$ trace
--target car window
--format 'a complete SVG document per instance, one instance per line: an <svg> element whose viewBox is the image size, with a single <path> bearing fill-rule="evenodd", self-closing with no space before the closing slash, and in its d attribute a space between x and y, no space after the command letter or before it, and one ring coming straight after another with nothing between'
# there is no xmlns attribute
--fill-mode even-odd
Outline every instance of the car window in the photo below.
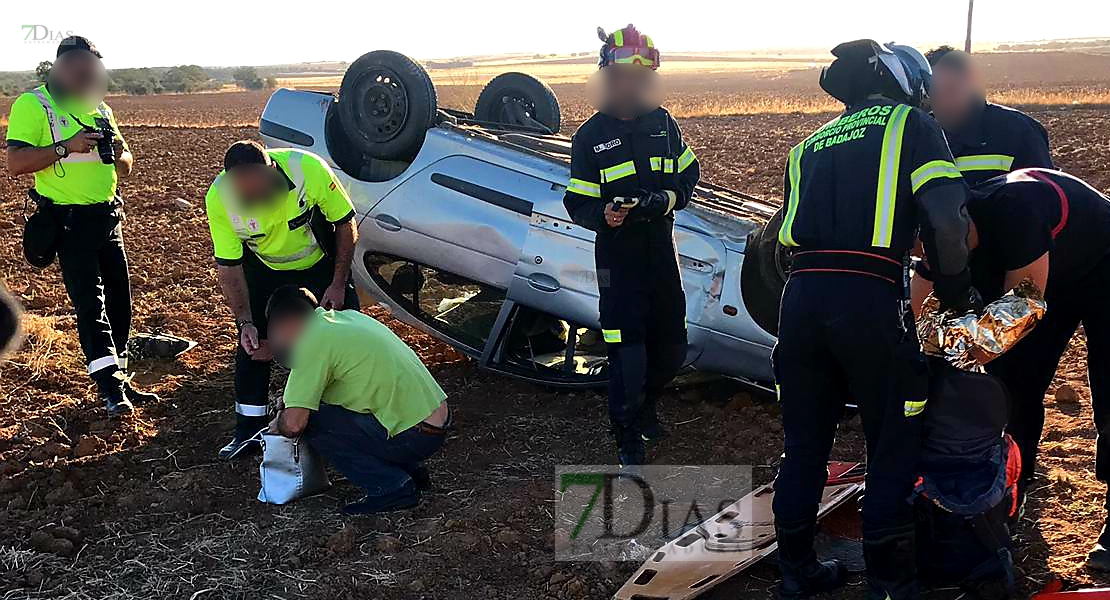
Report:
<svg viewBox="0 0 1110 600"><path fill-rule="evenodd" d="M505 298L505 291L455 275L409 261L375 254L367 262L371 275L387 294L407 311L444 335L479 353L485 345Z"/></svg>
<svg viewBox="0 0 1110 600"><path fill-rule="evenodd" d="M516 306L510 318L503 346L498 353L502 368L541 379L571 383L580 382L603 381L607 376L607 348L599 331L574 325L561 318L523 306Z"/></svg>

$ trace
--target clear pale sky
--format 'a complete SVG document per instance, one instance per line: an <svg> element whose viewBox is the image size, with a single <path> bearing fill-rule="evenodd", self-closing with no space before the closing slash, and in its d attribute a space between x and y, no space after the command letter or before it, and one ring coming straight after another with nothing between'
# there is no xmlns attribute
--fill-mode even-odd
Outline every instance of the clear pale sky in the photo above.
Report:
<svg viewBox="0 0 1110 600"><path fill-rule="evenodd" d="M655 39L663 52L829 47L841 41L863 37L912 43L963 42L967 0L937 0L933 2L836 2L825 0L667 0L571 0L491 1L487 0L386 2L382 0L279 1L215 0L154 1L120 0L105 3L9 0L4 8L5 20L0 26L0 70L30 70L41 60L52 59L56 41L33 42L34 35L51 36L70 31L89 37L101 50L109 68L171 65L193 63L205 66L260 65L329 60L352 60L367 51L387 47L422 59L516 52L559 53L591 50L598 46L594 31L600 25L611 30L632 22ZM1020 41L1069 37L1110 37L1110 2L1095 0L977 0L975 35L978 41ZM455 14L456 7L468 15Z"/></svg>

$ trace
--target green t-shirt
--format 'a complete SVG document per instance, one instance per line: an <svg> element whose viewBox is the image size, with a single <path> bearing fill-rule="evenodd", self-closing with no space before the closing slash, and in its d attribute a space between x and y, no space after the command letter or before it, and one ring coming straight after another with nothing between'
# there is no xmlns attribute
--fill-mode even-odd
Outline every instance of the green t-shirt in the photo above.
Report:
<svg viewBox="0 0 1110 600"><path fill-rule="evenodd" d="M206 208L216 261L220 265L231 266L241 263L245 245L269 267L276 270L302 270L310 268L325 256L310 227L311 209L318 208L330 223L342 223L354 217L355 211L349 196L334 172L324 160L311 153L295 149L267 149L267 153L289 181L290 189L272 204L251 208L240 207L223 171L219 174L206 194Z"/></svg>
<svg viewBox="0 0 1110 600"><path fill-rule="evenodd" d="M50 95L45 85L20 95L11 107L6 138L11 146L25 145L43 147L68 139L82 130L82 124L92 127L100 114L96 109L84 111L61 105ZM117 176L115 166L103 164L95 148L88 153L72 154L45 168L34 173L36 191L61 205L86 205L111 201L116 194ZM54 131L42 102L36 93L41 94L52 107L55 116ZM123 139L111 110L104 103L103 107L118 138Z"/></svg>
<svg viewBox="0 0 1110 600"><path fill-rule="evenodd" d="M308 321L292 352L292 366L284 394L284 406L317 410L321 402L339 406L355 412L373 414L392 437L429 417L447 396L414 352L386 326L374 319L357 311L327 311L319 307Z"/></svg>

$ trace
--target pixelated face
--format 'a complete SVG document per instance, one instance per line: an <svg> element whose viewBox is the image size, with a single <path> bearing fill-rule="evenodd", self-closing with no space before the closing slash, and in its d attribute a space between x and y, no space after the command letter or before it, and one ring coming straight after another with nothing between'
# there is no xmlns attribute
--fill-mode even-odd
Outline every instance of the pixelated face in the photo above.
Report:
<svg viewBox="0 0 1110 600"><path fill-rule="evenodd" d="M65 97L67 101L82 103L81 109L94 109L105 98L108 82L108 75L101 60L91 53L83 50L75 50L64 53L51 68L48 79L51 89Z"/></svg>
<svg viewBox="0 0 1110 600"><path fill-rule="evenodd" d="M243 164L235 167L228 173L238 200L244 207L256 207L266 205L274 202L281 198L283 181L281 175L272 166L260 164Z"/></svg>
<svg viewBox="0 0 1110 600"><path fill-rule="evenodd" d="M269 322L267 329L267 342L276 361L286 368L291 368L293 348L300 336L305 322L305 318L289 316L276 322Z"/></svg>
<svg viewBox="0 0 1110 600"><path fill-rule="evenodd" d="M591 77L587 85L587 94L592 105L598 110L619 118L633 118L646 114L659 107L665 94L661 79L657 72L643 65L631 64L613 64L599 70Z"/></svg>
<svg viewBox="0 0 1110 600"><path fill-rule="evenodd" d="M958 66L948 65L942 60L934 67L930 91L930 108L941 125L950 130L958 129L964 122L974 108L975 100L983 95L983 90L975 69L970 65Z"/></svg>

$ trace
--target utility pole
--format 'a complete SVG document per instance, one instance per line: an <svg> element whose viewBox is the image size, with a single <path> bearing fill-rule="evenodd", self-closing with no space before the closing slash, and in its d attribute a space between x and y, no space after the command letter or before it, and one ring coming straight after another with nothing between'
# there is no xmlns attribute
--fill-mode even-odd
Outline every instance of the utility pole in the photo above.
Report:
<svg viewBox="0 0 1110 600"><path fill-rule="evenodd" d="M965 45L965 52L971 53L972 49L972 28L974 8L974 0L969 0L969 4L967 22L967 29Z"/></svg>

